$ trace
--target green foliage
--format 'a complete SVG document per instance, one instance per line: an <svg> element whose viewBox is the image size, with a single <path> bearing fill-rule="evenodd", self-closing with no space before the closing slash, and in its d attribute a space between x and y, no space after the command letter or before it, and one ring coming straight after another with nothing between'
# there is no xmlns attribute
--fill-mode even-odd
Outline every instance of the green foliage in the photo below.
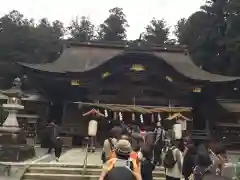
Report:
<svg viewBox="0 0 240 180"><path fill-rule="evenodd" d="M175 26L174 32L173 32L174 34L177 38L178 43L180 44L184 44L184 34L183 34L185 30L187 20L184 18L183 18L179 20Z"/></svg>
<svg viewBox="0 0 240 180"><path fill-rule="evenodd" d="M229 75L240 76L240 65L239 61L240 55L240 15L240 1L236 0L208 0L205 5L201 7L201 11L195 12L186 22L181 31L177 30L177 35L179 43L187 45L191 54L193 60L200 66L209 71L222 74ZM179 23L175 26L179 27Z"/></svg>
<svg viewBox="0 0 240 180"><path fill-rule="evenodd" d="M0 56L0 60L10 62L16 61L21 62L37 63L44 62L50 60L56 59L56 58L61 50L61 38L64 33L63 23L56 21L51 24L46 19L42 19L39 24L35 25L33 20L25 19L23 15L17 11L13 11L8 14L0 18L0 23L1 21L0 27L1 31L0 36L0 49L1 47Z"/></svg>
<svg viewBox="0 0 240 180"><path fill-rule="evenodd" d="M95 32L94 26L89 19L84 16L83 16L79 22L78 18L77 18L71 22L71 24L68 28L68 29L70 32L70 34L74 40L85 42L83 41L89 41L94 39Z"/></svg>
<svg viewBox="0 0 240 180"><path fill-rule="evenodd" d="M148 26L147 24L146 31L145 33L144 31L144 35L143 39L149 43L152 44L163 44L168 40L169 32L169 27L167 27L167 25L164 19L158 20L154 19L153 18Z"/></svg>
<svg viewBox="0 0 240 180"><path fill-rule="evenodd" d="M110 41L120 41L125 39L126 37L126 28L128 27L128 23L125 15L122 8L116 7L114 8L109 10L110 15L109 16L104 22L105 23L101 24L98 32L98 38L99 40Z"/></svg>

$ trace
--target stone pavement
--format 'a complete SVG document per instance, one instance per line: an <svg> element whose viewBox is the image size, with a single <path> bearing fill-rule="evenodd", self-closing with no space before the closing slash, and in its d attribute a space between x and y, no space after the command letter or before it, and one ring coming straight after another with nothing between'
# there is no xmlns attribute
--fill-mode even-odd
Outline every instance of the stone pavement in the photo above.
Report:
<svg viewBox="0 0 240 180"><path fill-rule="evenodd" d="M85 149L81 148L74 148L68 151L60 157L60 163L73 164L83 164L85 156ZM101 158L101 149L97 149L95 153L88 153L87 164L92 165L102 165ZM233 152L229 151L228 153L228 157L231 163L232 162L239 162L240 158L240 150L238 153L237 151ZM50 162L53 163L56 161L54 160Z"/></svg>
<svg viewBox="0 0 240 180"><path fill-rule="evenodd" d="M0 162L0 164L2 167L3 170L4 168L4 166L11 166L10 171L10 176L6 175L6 173L2 172L0 174L0 180L15 180L20 179L26 168L30 165L34 163L48 163L56 158L54 158L54 153L49 154L45 153L47 152L47 149L45 148L35 147L36 157L33 158L23 162ZM63 149L63 154L69 150L70 149L64 148Z"/></svg>
<svg viewBox="0 0 240 180"><path fill-rule="evenodd" d="M72 149L67 152L60 157L60 162L58 163L69 164L84 164L84 159L86 154L86 150L82 148L76 148ZM101 150L99 149L98 151L97 149L95 153L88 152L87 159L87 164L90 165L97 165L101 166L102 165L101 158ZM53 163L55 163L55 160L54 160L50 162Z"/></svg>

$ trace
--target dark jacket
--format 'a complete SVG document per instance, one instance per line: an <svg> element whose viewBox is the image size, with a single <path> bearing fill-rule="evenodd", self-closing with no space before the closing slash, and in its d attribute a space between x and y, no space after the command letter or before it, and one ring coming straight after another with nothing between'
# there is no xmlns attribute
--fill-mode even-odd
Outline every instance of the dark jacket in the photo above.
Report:
<svg viewBox="0 0 240 180"><path fill-rule="evenodd" d="M153 176L152 171L153 171L155 167L153 163L150 163L152 162L148 159L144 159L141 164L141 172L142 180L153 180Z"/></svg>
<svg viewBox="0 0 240 180"><path fill-rule="evenodd" d="M195 162L196 165L202 167L207 167L211 165L212 163L212 161L209 154L207 147L206 147L202 144L197 148L197 152Z"/></svg>
<svg viewBox="0 0 240 180"><path fill-rule="evenodd" d="M195 155L190 154L188 155L186 154L183 161L183 166L182 173L184 177L188 177L192 174L195 163L194 164L195 156Z"/></svg>
<svg viewBox="0 0 240 180"><path fill-rule="evenodd" d="M190 145L189 144L188 149L185 156L184 155L183 164L182 173L184 177L188 177L193 173L193 169L195 165L196 149L194 145Z"/></svg>

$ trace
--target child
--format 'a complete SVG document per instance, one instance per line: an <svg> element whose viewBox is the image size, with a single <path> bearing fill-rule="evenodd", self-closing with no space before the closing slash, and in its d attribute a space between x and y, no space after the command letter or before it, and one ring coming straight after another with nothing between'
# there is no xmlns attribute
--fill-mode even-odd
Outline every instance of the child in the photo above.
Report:
<svg viewBox="0 0 240 180"><path fill-rule="evenodd" d="M59 159L61 155L62 149L62 142L60 138L61 137L56 137L55 146L55 154L56 162L59 162Z"/></svg>

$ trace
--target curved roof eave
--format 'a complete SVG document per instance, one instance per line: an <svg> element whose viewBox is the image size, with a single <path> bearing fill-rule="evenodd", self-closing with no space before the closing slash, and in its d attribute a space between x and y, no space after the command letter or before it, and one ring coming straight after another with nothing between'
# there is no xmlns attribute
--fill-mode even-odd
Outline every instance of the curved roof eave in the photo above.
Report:
<svg viewBox="0 0 240 180"><path fill-rule="evenodd" d="M74 46L64 50L60 57L55 61L51 63L39 64L32 64L20 63L20 65L37 70L46 72L59 73L69 73L85 72L93 69L109 61L115 57L128 52L123 49L106 48L88 47L74 47ZM190 56L182 52L170 52L164 51L166 52L152 52L155 56L163 60L177 71L182 74L186 77L195 80L205 81L212 82L223 82L239 80L240 77L234 77L226 76L215 74L210 73L196 66L191 59Z"/></svg>
<svg viewBox="0 0 240 180"><path fill-rule="evenodd" d="M78 48L80 47L72 47L64 50L60 57L55 61L51 63L37 64L18 63L20 64L20 65L31 68L37 70L48 72L58 73L79 72L85 72L93 69L113 58L117 56L122 54L125 50L114 49L94 48L84 47Z"/></svg>
<svg viewBox="0 0 240 180"><path fill-rule="evenodd" d="M239 80L240 78L240 77L237 77L225 76L217 74L213 74L202 69L195 65L188 54L180 53L170 53L162 52L160 53L158 52L153 53L158 57L163 59L165 62L171 66L177 71L187 77L195 80L199 80L213 82L223 82Z"/></svg>

